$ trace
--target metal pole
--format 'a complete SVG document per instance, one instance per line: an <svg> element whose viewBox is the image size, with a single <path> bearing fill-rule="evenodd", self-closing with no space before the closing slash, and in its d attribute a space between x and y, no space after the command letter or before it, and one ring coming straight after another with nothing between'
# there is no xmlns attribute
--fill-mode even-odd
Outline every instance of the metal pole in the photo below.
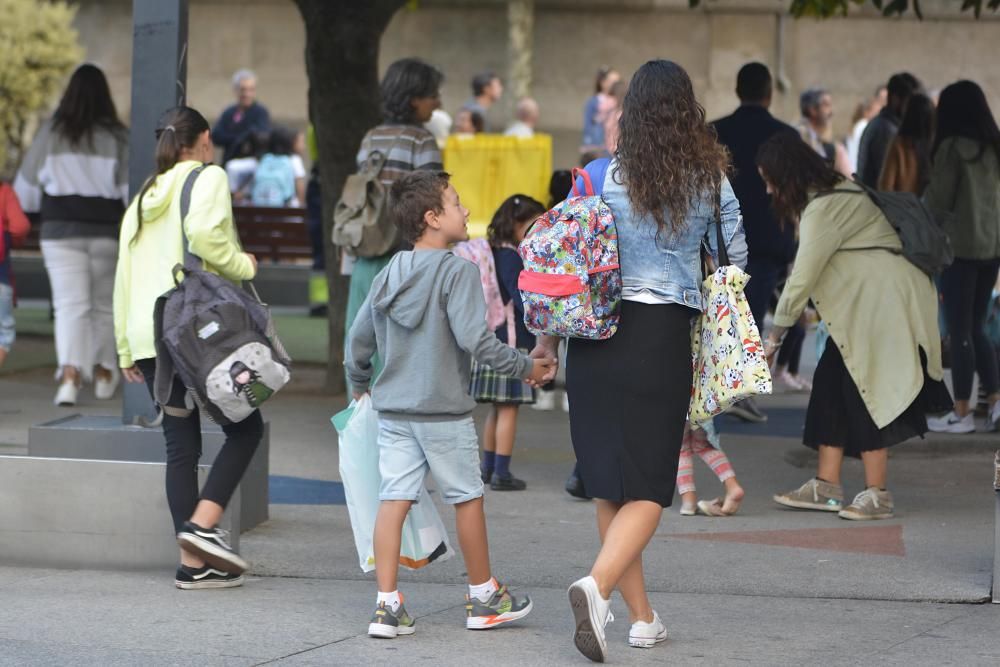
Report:
<svg viewBox="0 0 1000 667"><path fill-rule="evenodd" d="M133 0L133 43L129 163L129 180L131 196L137 194L154 167L155 138L154 134L157 120L166 109L186 103L187 44L188 40L188 0ZM123 424L133 424L138 416L155 417L155 411L145 386L126 384L124 389L123 412Z"/></svg>

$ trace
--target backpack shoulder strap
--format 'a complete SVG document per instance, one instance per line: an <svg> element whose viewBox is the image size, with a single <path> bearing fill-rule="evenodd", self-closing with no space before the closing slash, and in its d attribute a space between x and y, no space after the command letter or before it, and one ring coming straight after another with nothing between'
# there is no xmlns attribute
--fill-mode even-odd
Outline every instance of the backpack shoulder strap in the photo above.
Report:
<svg viewBox="0 0 1000 667"><path fill-rule="evenodd" d="M191 270L195 270L200 268L200 259L190 252L188 239L185 231L184 224L186 218L189 212L192 193L195 182L200 174L207 165L202 164L191 171L186 178L182 188L180 199L180 222L184 253L184 268Z"/></svg>
<svg viewBox="0 0 1000 667"><path fill-rule="evenodd" d="M387 150L384 151L371 148L366 163L372 167L371 173L373 177L377 179L381 173L392 152L399 143L405 132L405 128L401 128L398 132Z"/></svg>

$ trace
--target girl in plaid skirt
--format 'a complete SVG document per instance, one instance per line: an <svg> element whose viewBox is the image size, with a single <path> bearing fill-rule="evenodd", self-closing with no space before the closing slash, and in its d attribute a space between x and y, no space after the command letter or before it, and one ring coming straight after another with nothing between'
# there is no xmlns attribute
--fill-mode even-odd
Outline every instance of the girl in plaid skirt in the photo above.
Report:
<svg viewBox="0 0 1000 667"><path fill-rule="evenodd" d="M471 380L471 393L476 402L493 404L485 424L483 438L482 479L495 491L524 490L527 484L510 473L510 462L516 434L518 409L521 404L531 404L535 402L534 390L519 378L501 375L491 368L474 363ZM518 194L508 198L497 210L487 230L487 237L492 250L501 297L507 310L507 322L496 329L496 335L501 341L527 352L535 347L535 338L524 325L523 303L517 285L519 275L523 268L523 263L516 249L535 220L545 212L544 205L527 196Z"/></svg>

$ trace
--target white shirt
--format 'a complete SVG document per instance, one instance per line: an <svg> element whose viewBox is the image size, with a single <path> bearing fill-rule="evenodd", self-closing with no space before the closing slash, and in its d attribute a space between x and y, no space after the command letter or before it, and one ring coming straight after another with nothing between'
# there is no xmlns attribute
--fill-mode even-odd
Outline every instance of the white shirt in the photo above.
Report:
<svg viewBox="0 0 1000 667"><path fill-rule="evenodd" d="M504 132L504 136L512 136L522 138L529 138L534 136L534 129L522 121L518 121L514 123Z"/></svg>

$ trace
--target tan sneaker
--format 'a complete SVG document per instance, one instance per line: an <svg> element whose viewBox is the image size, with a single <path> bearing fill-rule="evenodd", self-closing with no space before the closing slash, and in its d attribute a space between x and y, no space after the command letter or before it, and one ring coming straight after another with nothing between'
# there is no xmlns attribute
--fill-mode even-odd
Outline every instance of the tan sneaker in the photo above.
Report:
<svg viewBox="0 0 1000 667"><path fill-rule="evenodd" d="M843 491L842 486L833 484L814 478L795 490L773 496L774 501L781 505L798 509L803 509L832 512L839 512L843 505Z"/></svg>
<svg viewBox="0 0 1000 667"><path fill-rule="evenodd" d="M842 519L857 520L867 520L888 519L893 517L894 506L892 496L889 491L880 490L874 487L870 487L861 492L856 496L851 504L838 513Z"/></svg>

